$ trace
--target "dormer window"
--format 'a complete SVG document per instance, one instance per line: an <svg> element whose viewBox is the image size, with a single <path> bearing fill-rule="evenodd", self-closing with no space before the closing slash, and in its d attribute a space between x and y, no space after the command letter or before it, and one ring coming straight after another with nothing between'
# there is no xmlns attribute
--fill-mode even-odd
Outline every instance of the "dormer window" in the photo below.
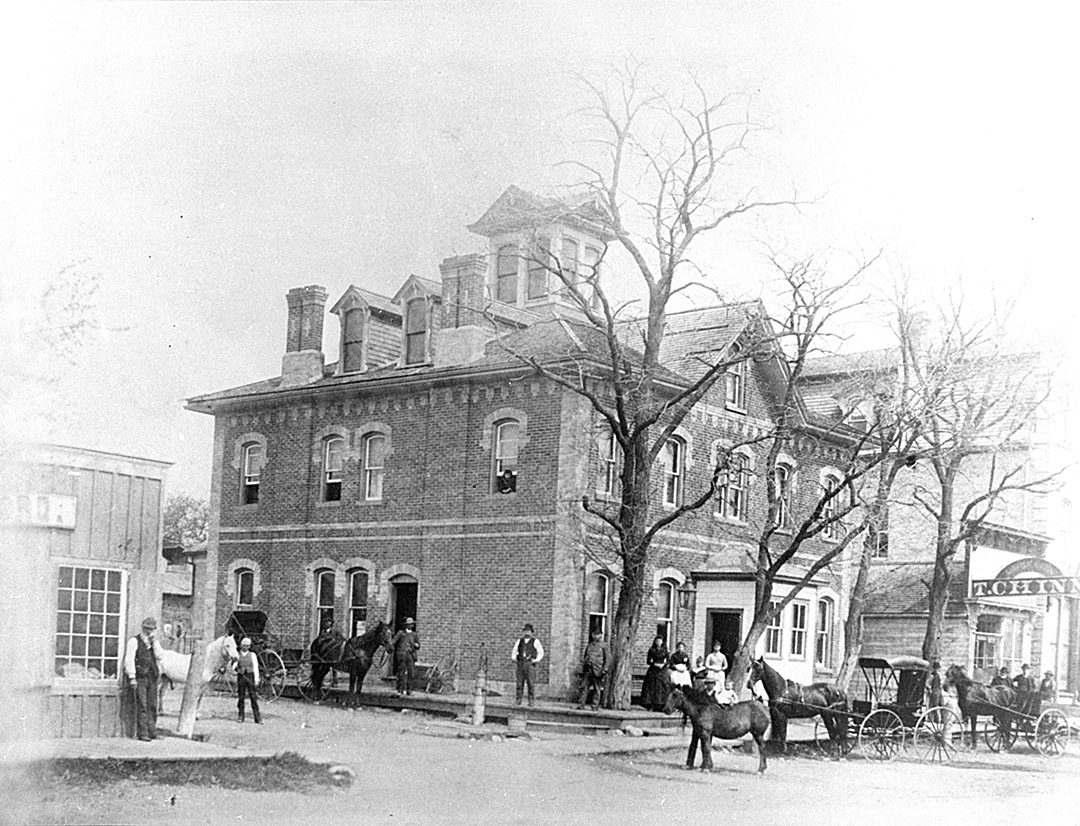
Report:
<svg viewBox="0 0 1080 826"><path fill-rule="evenodd" d="M363 370L363 344L364 310L358 306L345 312L343 321L342 344L342 371L347 372L354 372Z"/></svg>
<svg viewBox="0 0 1080 826"><path fill-rule="evenodd" d="M537 239L535 256L529 260L528 271L527 297L530 301L546 298L549 292L549 269L551 265L550 240L544 237Z"/></svg>
<svg viewBox="0 0 1080 826"><path fill-rule="evenodd" d="M577 241L569 238L563 238L561 267L566 284L576 284L578 281L579 263L579 245Z"/></svg>
<svg viewBox="0 0 1080 826"><path fill-rule="evenodd" d="M415 298L407 302L406 309L405 342L405 365L425 364L428 360L428 302L423 298Z"/></svg>
<svg viewBox="0 0 1080 826"><path fill-rule="evenodd" d="M518 285L518 264L519 260L517 247L512 243L499 248L496 263L496 300L513 305L517 303Z"/></svg>

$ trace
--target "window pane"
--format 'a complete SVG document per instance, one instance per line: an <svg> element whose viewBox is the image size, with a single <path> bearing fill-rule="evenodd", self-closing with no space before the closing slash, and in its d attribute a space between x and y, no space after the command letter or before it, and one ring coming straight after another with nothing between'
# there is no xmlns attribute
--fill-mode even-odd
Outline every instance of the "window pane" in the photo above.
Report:
<svg viewBox="0 0 1080 826"><path fill-rule="evenodd" d="M516 247L511 245L500 248L497 258L496 281L496 299L506 303L517 303L517 286L518 256Z"/></svg>
<svg viewBox="0 0 1080 826"><path fill-rule="evenodd" d="M357 571L352 574L351 581L351 605L355 607L367 606L368 590L368 574L364 571Z"/></svg>
<svg viewBox="0 0 1080 826"><path fill-rule="evenodd" d="M329 479L329 474L340 474L342 468L343 462L344 440L340 438L334 438L327 441L326 446L326 453L325 466Z"/></svg>
<svg viewBox="0 0 1080 826"><path fill-rule="evenodd" d="M363 311L357 307L346 312L345 317L345 323L344 338L346 343L354 343L362 341L362 331Z"/></svg>
<svg viewBox="0 0 1080 826"><path fill-rule="evenodd" d="M548 293L548 281L550 261L550 240L545 238L540 238L537 243L537 248L535 260L530 260L528 270L528 278L527 295L529 299L537 299L545 297Z"/></svg>
<svg viewBox="0 0 1080 826"><path fill-rule="evenodd" d="M661 583L658 595L658 604L657 611L658 617L665 618L670 618L672 615L672 595L673 587L668 583Z"/></svg>
<svg viewBox="0 0 1080 826"><path fill-rule="evenodd" d="M58 588L72 588L74 581L74 569L70 567L64 566L59 568L58 581Z"/></svg>
<svg viewBox="0 0 1080 826"><path fill-rule="evenodd" d="M606 578L597 574L593 574L587 579L586 602L589 613L596 614L605 614L607 605L607 582Z"/></svg>
<svg viewBox="0 0 1080 826"><path fill-rule="evenodd" d="M91 588L96 591L101 591L105 590L106 574L104 570L98 569L92 571L91 580Z"/></svg>
<svg viewBox="0 0 1080 826"><path fill-rule="evenodd" d="M426 331L427 327L427 322L426 315L427 305L425 300L421 298L417 298L409 301L406 309L406 333L414 333Z"/></svg>

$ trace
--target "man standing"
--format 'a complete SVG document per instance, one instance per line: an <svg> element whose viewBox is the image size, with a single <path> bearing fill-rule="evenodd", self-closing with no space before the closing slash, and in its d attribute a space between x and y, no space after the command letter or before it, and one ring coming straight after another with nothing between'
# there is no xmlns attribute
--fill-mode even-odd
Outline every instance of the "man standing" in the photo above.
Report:
<svg viewBox="0 0 1080 826"><path fill-rule="evenodd" d="M522 635L515 644L512 651L512 659L516 665L516 705L522 705L524 685L528 686L529 706L533 706L535 697L534 683L535 677L535 664L541 661L544 655L543 647L539 640L535 638L532 624L527 623L523 626Z"/></svg>
<svg viewBox="0 0 1080 826"><path fill-rule="evenodd" d="M1017 695L1016 704L1022 714L1034 715L1034 702L1037 697L1035 680L1030 675L1030 664L1024 663L1021 668L1021 673L1014 678L1012 683Z"/></svg>
<svg viewBox="0 0 1080 826"><path fill-rule="evenodd" d="M158 682L161 669L160 662L162 655L156 636L157 622L152 616L143 620L141 633L129 639L124 657L124 668L128 681L134 687L136 702L136 725L138 739L144 741L156 739L156 726L158 710Z"/></svg>
<svg viewBox="0 0 1080 826"><path fill-rule="evenodd" d="M591 641L587 644L583 657L583 676L584 688L578 708L584 708L592 696L592 709L596 710L601 697L603 680L605 675L608 658L608 651L602 640L602 634L598 630L591 635Z"/></svg>
<svg viewBox="0 0 1080 826"><path fill-rule="evenodd" d="M251 651L251 639L246 637L241 640L240 650L236 664L238 687L238 722L243 723L245 719L245 694L249 697L255 724L261 724L261 716L258 704L257 689L260 679L258 658Z"/></svg>
<svg viewBox="0 0 1080 826"><path fill-rule="evenodd" d="M411 695L411 691L414 678L415 653L420 647L420 641L418 635L414 632L415 622L412 617L405 619L405 629L396 633L391 645L394 649L395 669L397 680L397 693L399 697L405 694Z"/></svg>

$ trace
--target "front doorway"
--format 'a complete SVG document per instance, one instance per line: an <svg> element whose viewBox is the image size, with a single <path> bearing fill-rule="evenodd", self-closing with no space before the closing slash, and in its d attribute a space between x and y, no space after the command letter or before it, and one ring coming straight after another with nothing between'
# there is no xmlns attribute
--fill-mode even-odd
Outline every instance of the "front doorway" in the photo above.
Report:
<svg viewBox="0 0 1080 826"><path fill-rule="evenodd" d="M405 621L409 618L416 619L418 599L418 583L415 578L407 574L398 574L390 579L390 622L395 633L405 629ZM389 674L396 674L396 664L394 656L389 656Z"/></svg>
<svg viewBox="0 0 1080 826"><path fill-rule="evenodd" d="M712 652L714 642L719 642L723 653L727 657L729 664L733 661L735 653L741 642L742 609L708 609L706 617L705 654Z"/></svg>

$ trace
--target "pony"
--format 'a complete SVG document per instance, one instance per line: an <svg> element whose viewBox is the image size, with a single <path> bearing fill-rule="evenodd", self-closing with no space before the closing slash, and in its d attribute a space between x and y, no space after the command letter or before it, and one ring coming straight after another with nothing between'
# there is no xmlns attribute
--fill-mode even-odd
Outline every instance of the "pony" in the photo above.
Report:
<svg viewBox="0 0 1080 826"><path fill-rule="evenodd" d="M1016 695L1011 687L1004 685L989 687L976 682L967 676L964 666L954 664L946 670L943 686L956 686L958 703L964 720L970 720L971 749L976 748L977 742L976 728L978 716L993 716L1001 730L1008 732L1011 725L1011 716L1002 712L1002 708L1011 708Z"/></svg>
<svg viewBox="0 0 1080 826"><path fill-rule="evenodd" d="M685 767L693 770L699 741L701 746L702 757L701 770L707 772L712 770L711 743L713 737L730 740L740 738L749 732L757 747L759 758L758 774L765 772L767 764L764 746L764 736L770 724L770 717L763 704L756 700L743 701L727 706L719 706L710 694L690 688L682 687L670 690L663 712L669 714L681 709L692 721L692 734Z"/></svg>
<svg viewBox="0 0 1080 826"><path fill-rule="evenodd" d="M833 683L816 683L806 686L785 679L761 657L752 661L747 684L749 689L760 680L769 698L769 714L772 724L771 739L780 743L783 750L787 747L787 719L811 718L820 715L828 733L832 745L837 748L837 756L846 752L849 702L845 691Z"/></svg>
<svg viewBox="0 0 1080 826"><path fill-rule="evenodd" d="M223 635L207 645L201 682L198 695L201 699L202 690L215 674L228 668L237 660L239 654L235 639L230 635ZM191 655L185 654L162 648L160 664L159 693L167 681L171 690L178 683L182 685L186 683L190 667Z"/></svg>
<svg viewBox="0 0 1080 826"><path fill-rule="evenodd" d="M312 664L311 681L318 695L322 695L322 682L331 669L347 671L350 678L349 693L359 699L365 677L373 663L375 651L380 647L384 648L388 653L391 649L393 636L389 625L382 621L362 635L347 639L335 632L321 634L310 645Z"/></svg>

